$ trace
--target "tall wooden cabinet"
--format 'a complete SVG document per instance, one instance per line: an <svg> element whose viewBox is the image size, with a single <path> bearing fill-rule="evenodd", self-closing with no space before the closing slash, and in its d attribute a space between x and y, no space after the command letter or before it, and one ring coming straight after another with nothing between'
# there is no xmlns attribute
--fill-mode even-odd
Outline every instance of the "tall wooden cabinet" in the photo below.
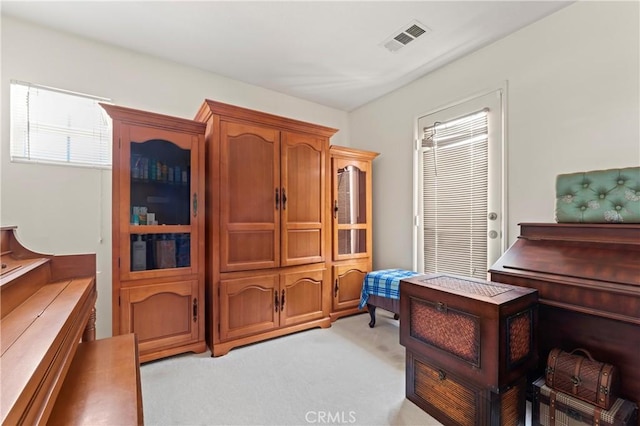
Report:
<svg viewBox="0 0 640 426"><path fill-rule="evenodd" d="M199 122L111 105L102 104L113 120L112 237L112 315L113 335L136 333L139 344L140 361L143 362L188 351L202 352L206 350L204 330L204 172L204 141L205 125Z"/></svg>
<svg viewBox="0 0 640 426"><path fill-rule="evenodd" d="M206 167L207 185L206 208L206 256L207 340L214 356L224 355L234 347L309 328L330 326L330 273L327 267L328 218L327 185L329 139L337 130L312 124L212 101L205 100L195 119L206 124Z"/></svg>
<svg viewBox="0 0 640 426"><path fill-rule="evenodd" d="M372 161L379 153L337 146L330 146L331 168L331 205L332 227L331 241L332 261L332 307L330 316L332 320L359 312L358 308L364 276L372 269Z"/></svg>

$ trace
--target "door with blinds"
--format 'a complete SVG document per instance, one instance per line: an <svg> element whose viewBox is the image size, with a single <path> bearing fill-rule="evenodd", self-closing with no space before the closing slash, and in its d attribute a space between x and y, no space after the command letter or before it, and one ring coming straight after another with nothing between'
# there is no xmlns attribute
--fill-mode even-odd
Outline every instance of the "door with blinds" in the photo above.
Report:
<svg viewBox="0 0 640 426"><path fill-rule="evenodd" d="M487 280L487 270L504 251L505 229L503 170L503 126L502 89L420 117L417 122L416 167L416 262L418 270L425 273L447 273Z"/></svg>

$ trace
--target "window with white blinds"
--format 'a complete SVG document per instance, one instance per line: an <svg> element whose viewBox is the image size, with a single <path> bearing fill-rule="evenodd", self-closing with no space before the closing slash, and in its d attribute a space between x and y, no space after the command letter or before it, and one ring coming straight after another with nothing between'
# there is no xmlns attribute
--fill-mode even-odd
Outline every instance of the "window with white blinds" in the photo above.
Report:
<svg viewBox="0 0 640 426"><path fill-rule="evenodd" d="M111 167L111 121L98 102L110 102L109 99L82 94L11 80L10 93L10 152L12 161L20 161L106 168Z"/></svg>
<svg viewBox="0 0 640 426"><path fill-rule="evenodd" d="M441 272L486 279L487 263L487 209L488 175L488 108L444 122L437 122L423 128L421 149L423 214L424 273Z"/></svg>

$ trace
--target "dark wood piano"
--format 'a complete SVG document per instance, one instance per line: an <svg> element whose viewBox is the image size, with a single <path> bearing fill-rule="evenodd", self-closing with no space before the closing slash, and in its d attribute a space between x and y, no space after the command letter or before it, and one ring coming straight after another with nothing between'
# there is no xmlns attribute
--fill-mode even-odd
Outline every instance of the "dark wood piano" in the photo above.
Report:
<svg viewBox="0 0 640 426"><path fill-rule="evenodd" d="M539 293L539 318L538 335L540 364L538 373L542 373L549 351L555 346L569 351L579 347L588 349L595 359L618 366L621 374L621 396L640 405L640 224L629 224L521 223L521 235L490 270L492 281L536 288Z"/></svg>
<svg viewBox="0 0 640 426"><path fill-rule="evenodd" d="M37 253L26 248L17 240L15 227L1 227L0 232L0 258L2 265L0 280L0 412L2 425L43 424L139 424L143 423L137 344L134 334L95 340L96 259L94 254L56 256Z"/></svg>

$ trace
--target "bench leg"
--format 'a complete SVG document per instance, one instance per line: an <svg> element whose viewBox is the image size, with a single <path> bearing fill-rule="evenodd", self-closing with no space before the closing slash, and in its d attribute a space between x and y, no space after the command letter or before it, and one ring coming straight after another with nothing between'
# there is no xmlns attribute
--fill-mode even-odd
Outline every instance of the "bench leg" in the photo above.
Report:
<svg viewBox="0 0 640 426"><path fill-rule="evenodd" d="M376 306L369 304L367 304L367 306L370 317L369 327L372 328L375 326L376 319L375 318L375 314Z"/></svg>

